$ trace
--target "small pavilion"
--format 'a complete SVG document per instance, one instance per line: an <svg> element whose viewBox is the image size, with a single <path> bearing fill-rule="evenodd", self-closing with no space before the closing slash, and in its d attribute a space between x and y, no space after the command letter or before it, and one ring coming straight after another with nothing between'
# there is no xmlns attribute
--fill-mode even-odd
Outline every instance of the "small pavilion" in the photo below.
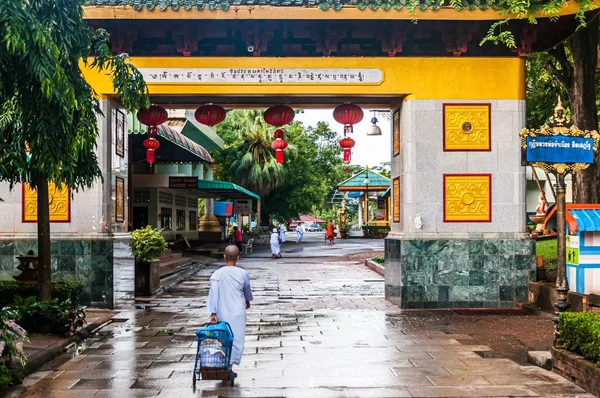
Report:
<svg viewBox="0 0 600 398"><path fill-rule="evenodd" d="M385 193L389 191L391 184L391 180L367 167L339 184L337 188L340 192L356 192L360 193L359 201L358 222L359 228L364 225L373 226L390 226L390 195ZM376 200L378 205L369 208L369 200Z"/></svg>

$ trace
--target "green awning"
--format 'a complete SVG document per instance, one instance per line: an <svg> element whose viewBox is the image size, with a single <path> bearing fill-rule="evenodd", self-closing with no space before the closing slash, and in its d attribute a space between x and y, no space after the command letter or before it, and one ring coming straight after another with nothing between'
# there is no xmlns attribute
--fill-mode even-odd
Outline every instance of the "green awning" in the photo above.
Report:
<svg viewBox="0 0 600 398"><path fill-rule="evenodd" d="M260 200L260 197L256 194L248 190L233 183L229 182L209 180L198 180L198 190L199 190L211 196L223 199L249 199Z"/></svg>
<svg viewBox="0 0 600 398"><path fill-rule="evenodd" d="M195 162L212 162L212 159L208 151L200 145L187 137L181 134L167 124L158 126L157 140L161 143L161 147L156 150L156 163L167 163L180 162L184 163ZM128 131L129 135L136 138L134 141L135 146L133 149L141 149L144 151L137 151L143 154L145 152L144 148L140 146L140 141L144 140L147 133L147 127L141 124L133 115L128 114Z"/></svg>
<svg viewBox="0 0 600 398"><path fill-rule="evenodd" d="M209 151L218 150L222 150L224 147L224 140L216 134L216 128L204 125L196 121L195 119L193 110L186 110L186 122L180 130L182 134L201 145Z"/></svg>

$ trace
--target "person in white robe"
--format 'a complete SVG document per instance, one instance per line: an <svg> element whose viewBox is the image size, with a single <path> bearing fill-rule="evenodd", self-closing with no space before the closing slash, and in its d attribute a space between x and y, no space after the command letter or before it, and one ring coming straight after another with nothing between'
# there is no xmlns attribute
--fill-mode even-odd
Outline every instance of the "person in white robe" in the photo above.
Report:
<svg viewBox="0 0 600 398"><path fill-rule="evenodd" d="M272 235L271 233L270 240L270 245L272 253L272 258L276 258L281 257L280 244L280 236L277 230L277 228L273 228Z"/></svg>
<svg viewBox="0 0 600 398"><path fill-rule="evenodd" d="M286 233L287 231L284 223L282 222L279 226L279 236L280 234L281 243L285 243L286 241Z"/></svg>
<svg viewBox="0 0 600 398"><path fill-rule="evenodd" d="M246 310L250 308L250 303L253 299L249 276L247 271L236 266L239 259L239 250L234 244L226 247L224 257L226 264L213 273L210 279L210 287L207 305L208 312L210 313L210 323L216 323L220 321L227 322L230 326L234 335L233 346L230 361L231 366L240 364L244 346L246 322Z"/></svg>
<svg viewBox="0 0 600 398"><path fill-rule="evenodd" d="M299 244L300 244L303 238L304 232L304 228L302 223L300 223L296 228L296 232L297 236L296 243Z"/></svg>

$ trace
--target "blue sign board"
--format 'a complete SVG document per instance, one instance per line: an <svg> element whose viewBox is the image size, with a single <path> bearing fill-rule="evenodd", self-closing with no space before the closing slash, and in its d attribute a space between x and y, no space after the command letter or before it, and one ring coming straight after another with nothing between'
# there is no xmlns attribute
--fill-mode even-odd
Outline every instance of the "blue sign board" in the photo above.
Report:
<svg viewBox="0 0 600 398"><path fill-rule="evenodd" d="M558 135L556 136L548 136L526 137L525 161L528 163L542 162L547 163L588 163L590 164L594 162L594 141L592 138L572 137Z"/></svg>

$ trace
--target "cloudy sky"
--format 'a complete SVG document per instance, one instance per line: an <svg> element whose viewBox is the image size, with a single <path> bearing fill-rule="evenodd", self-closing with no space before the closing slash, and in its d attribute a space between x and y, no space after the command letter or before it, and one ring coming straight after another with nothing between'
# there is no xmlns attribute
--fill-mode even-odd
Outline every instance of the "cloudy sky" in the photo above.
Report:
<svg viewBox="0 0 600 398"><path fill-rule="evenodd" d="M391 122L381 114L377 114L378 124L382 131L382 136L367 136L366 132L371 123L370 121L373 116L373 113L364 108L365 114L363 119L360 124L354 125L354 133L352 137L356 143L352 155L352 164L358 164L364 166L376 166L383 162L390 161L391 157L391 145L390 130ZM306 125L315 125L320 121L326 122L333 130L338 132L340 139L343 137L343 125L336 122L332 115L332 109L306 109L303 113L296 115L295 120L301 121Z"/></svg>

